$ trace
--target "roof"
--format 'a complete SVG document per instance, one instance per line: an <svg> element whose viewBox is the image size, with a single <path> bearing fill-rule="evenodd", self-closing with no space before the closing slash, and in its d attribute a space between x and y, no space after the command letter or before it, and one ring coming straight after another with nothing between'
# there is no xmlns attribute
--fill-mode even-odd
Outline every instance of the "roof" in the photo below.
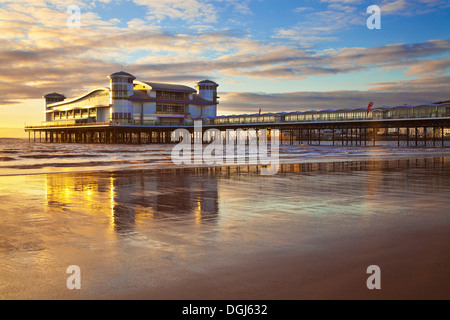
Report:
<svg viewBox="0 0 450 320"><path fill-rule="evenodd" d="M54 93L50 93L44 96L44 98L65 98L63 99L67 98L63 95L55 92Z"/></svg>
<svg viewBox="0 0 450 320"><path fill-rule="evenodd" d="M54 106L57 106L69 104L82 99L96 92L101 91L109 92L109 88L107 87L100 87L91 90L84 94L75 98L72 98L72 99L59 102L57 102L50 105Z"/></svg>
<svg viewBox="0 0 450 320"><path fill-rule="evenodd" d="M146 82L142 82L148 85L153 89L151 90L158 90L169 91L180 92L195 93L198 91L188 86L173 84L159 83L153 82Z"/></svg>
<svg viewBox="0 0 450 320"><path fill-rule="evenodd" d="M445 100L447 101L441 101L435 102L432 104L439 104L450 103L450 100Z"/></svg>
<svg viewBox="0 0 450 320"><path fill-rule="evenodd" d="M201 81L197 83L198 85L201 84L207 84L212 85L219 86L218 84L210 80L205 80Z"/></svg>
<svg viewBox="0 0 450 320"><path fill-rule="evenodd" d="M147 93L146 91L142 90L134 90L133 93L133 95L129 97L129 99L142 100L154 100L154 98L150 97Z"/></svg>
<svg viewBox="0 0 450 320"><path fill-rule="evenodd" d="M122 71L118 72L116 72L110 75L110 77L117 76L121 76L135 78L134 76L126 72Z"/></svg>
<svg viewBox="0 0 450 320"><path fill-rule="evenodd" d="M215 102L204 99L198 95L196 94L193 95L193 99L192 101L196 104L200 104L211 105L216 104Z"/></svg>

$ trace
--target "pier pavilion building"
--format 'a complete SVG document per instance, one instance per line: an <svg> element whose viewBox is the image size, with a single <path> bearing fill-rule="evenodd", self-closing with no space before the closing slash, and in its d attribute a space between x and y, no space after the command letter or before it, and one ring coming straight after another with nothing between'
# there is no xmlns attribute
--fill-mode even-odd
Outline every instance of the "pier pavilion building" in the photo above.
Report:
<svg viewBox="0 0 450 320"><path fill-rule="evenodd" d="M215 117L217 113L218 98L217 93L218 84L210 80L204 80L197 83L196 89L183 85L142 81L127 72L120 71L112 74L108 77L110 81L109 87L101 87L93 89L75 98L67 100L64 95L57 93L51 93L44 96L45 102L45 121L43 125L48 127L55 126L64 126L105 123L120 125L169 125L173 126L184 125L188 118L207 117Z"/></svg>

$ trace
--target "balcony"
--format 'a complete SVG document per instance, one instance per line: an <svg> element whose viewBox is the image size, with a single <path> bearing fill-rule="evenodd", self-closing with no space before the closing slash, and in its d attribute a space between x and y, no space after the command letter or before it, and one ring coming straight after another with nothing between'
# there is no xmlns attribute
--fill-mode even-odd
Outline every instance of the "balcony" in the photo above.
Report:
<svg viewBox="0 0 450 320"><path fill-rule="evenodd" d="M190 115L190 113L181 112L175 111L156 111L156 114L160 114L175 115Z"/></svg>

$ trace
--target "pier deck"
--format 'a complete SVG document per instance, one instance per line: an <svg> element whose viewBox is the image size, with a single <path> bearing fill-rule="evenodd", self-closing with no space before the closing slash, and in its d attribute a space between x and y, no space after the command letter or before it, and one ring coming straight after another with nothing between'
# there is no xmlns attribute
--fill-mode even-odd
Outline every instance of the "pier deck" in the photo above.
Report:
<svg viewBox="0 0 450 320"><path fill-rule="evenodd" d="M422 146L445 147L445 141L450 140L450 117L432 117L430 118L419 118L366 120L346 120L322 121L257 123L213 124L202 124L202 132L213 128L221 131L242 129L244 130L253 129L257 130L266 129L269 136L271 130L278 129L281 133L281 144L299 144L319 145L325 141L333 145L353 145L364 146L375 145L378 140L390 140L397 141L397 146ZM194 125L175 126L165 126L159 125L151 126L127 124L105 123L90 123L88 124L78 124L51 126L28 126L24 128L29 135L29 141L37 142L58 143L138 144L165 143L172 143L171 138L172 132L180 128L185 129L192 133L194 132Z"/></svg>

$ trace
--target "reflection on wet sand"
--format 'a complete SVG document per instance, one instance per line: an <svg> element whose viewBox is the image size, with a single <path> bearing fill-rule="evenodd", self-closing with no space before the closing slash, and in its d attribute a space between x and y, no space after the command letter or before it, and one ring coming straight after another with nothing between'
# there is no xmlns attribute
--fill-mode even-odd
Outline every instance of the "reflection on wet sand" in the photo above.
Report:
<svg viewBox="0 0 450 320"><path fill-rule="evenodd" d="M104 173L98 174L46 174L46 204L49 211L67 211L71 209L103 215L108 211L110 215L109 225L112 230L121 233L133 231L135 225L145 220L153 219L178 220L191 220L197 223L213 223L219 220L219 201L218 184L221 179L238 181L242 179L258 179L266 191L270 189L280 192L296 192L299 199L305 200L303 195L320 194L323 198L336 196L336 183L329 180L329 175L355 174L359 172L367 174L366 179L352 179L345 186L346 191L356 196L361 195L372 197L375 193L393 189L400 190L423 191L425 181L414 179L392 179L392 175L379 174L380 170L384 172L427 167L433 171L432 178L426 186L428 190L438 189L445 185L447 180L446 174L435 174L443 171L450 165L450 158L426 158L422 159L411 159L376 161L361 161L291 164L280 165L279 174L272 179L260 176L260 166L226 167L158 170ZM315 182L305 186L302 180L300 184L287 187L278 183L277 177L298 173L305 175L318 174L325 180L320 184L320 178L315 176ZM229 195L221 194L226 198L233 198L233 191L229 189ZM272 196L268 194L268 199L275 200ZM300 190L307 187L307 193ZM346 176L341 176L342 182Z"/></svg>
<svg viewBox="0 0 450 320"><path fill-rule="evenodd" d="M120 233L133 231L134 225L143 220L152 219L168 219L172 220L183 219L193 220L197 223L211 223L217 220L218 210L218 202L217 179L211 176L207 177L181 174L169 175L156 171L141 173L74 174L52 174L46 175L46 204L49 211L67 211L72 208L85 212L96 214L110 213L110 227Z"/></svg>

